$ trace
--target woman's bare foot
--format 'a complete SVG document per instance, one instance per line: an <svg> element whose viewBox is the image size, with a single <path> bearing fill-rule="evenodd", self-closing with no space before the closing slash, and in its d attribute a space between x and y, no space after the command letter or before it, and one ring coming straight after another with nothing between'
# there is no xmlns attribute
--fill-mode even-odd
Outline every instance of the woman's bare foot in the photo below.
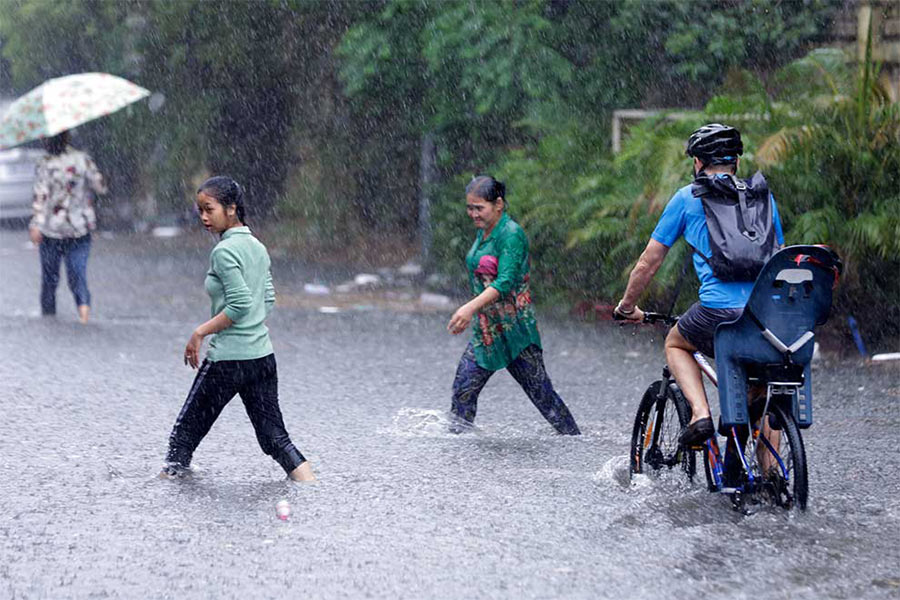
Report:
<svg viewBox="0 0 900 600"><path fill-rule="evenodd" d="M316 481L316 478L311 469L309 461L305 461L297 466L294 470L289 473L289 478L293 480L293 481L304 482Z"/></svg>
<svg viewBox="0 0 900 600"><path fill-rule="evenodd" d="M79 305L78 308L79 320L82 324L86 324L89 320L90 306L88 305Z"/></svg>

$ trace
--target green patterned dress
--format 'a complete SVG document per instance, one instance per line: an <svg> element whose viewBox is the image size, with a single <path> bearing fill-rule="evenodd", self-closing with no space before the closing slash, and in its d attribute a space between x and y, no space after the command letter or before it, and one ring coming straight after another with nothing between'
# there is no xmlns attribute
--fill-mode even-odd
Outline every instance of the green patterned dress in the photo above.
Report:
<svg viewBox="0 0 900 600"><path fill-rule="evenodd" d="M477 364L485 369L498 370L506 368L529 345L541 346L530 289L529 274L529 244L523 229L504 212L488 238L484 240L484 231L480 230L466 258L472 294L477 296L488 287L494 287L500 294L499 299L481 310L474 318L472 342ZM486 256L494 257L497 262L497 277L475 273L481 259Z"/></svg>

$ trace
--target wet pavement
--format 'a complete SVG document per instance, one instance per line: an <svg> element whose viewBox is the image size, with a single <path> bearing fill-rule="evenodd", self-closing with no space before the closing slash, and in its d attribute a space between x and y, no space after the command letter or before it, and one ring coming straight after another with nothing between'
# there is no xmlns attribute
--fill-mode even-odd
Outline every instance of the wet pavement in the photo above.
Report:
<svg viewBox="0 0 900 600"><path fill-rule="evenodd" d="M310 460L321 481L307 486L288 483L277 464L261 453L239 400L226 409L194 457L199 472L191 481L157 481L167 437L194 376L180 358L189 334L209 313L203 283L211 237L168 240L137 236L95 239L89 270L95 316L88 326L78 325L70 293L61 285L57 319L38 317L38 258L21 231L2 230L0 239L0 598L133 598L688 598L895 598L900 596L900 373L895 366L832 360L815 369L815 425L804 433L810 467L810 502L806 513L766 509L746 517L733 512L726 498L707 494L702 478L691 485L674 477L628 481L627 454L633 415L641 393L660 371L662 331L543 319L541 323L548 371L585 434L576 438L557 437L506 373L498 373L482 394L476 432L455 437L445 431L450 384L466 340L444 333L449 312L366 302L365 309L323 313L302 292L304 282L330 275L286 260L276 264L275 279L282 301L269 321L279 367L281 405L292 439ZM275 504L287 498L294 512L286 522L276 518Z"/></svg>

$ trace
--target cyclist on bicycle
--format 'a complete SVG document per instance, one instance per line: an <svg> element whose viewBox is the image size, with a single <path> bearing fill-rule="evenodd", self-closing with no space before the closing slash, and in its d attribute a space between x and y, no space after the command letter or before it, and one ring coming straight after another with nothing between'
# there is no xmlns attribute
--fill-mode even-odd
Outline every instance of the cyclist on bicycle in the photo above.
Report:
<svg viewBox="0 0 900 600"><path fill-rule="evenodd" d="M757 174L749 186L735 178L743 148L739 131L732 127L714 123L702 127L693 132L687 143L686 154L693 159L694 182L678 190L667 204L647 245L630 274L626 290L614 312L624 319L641 321L644 313L635 304L662 263L669 249L682 235L692 248L694 268L700 281L699 301L689 308L670 331L664 343L667 363L692 411L692 419L679 437L679 443L690 446L700 444L715 434L699 366L692 356L695 350L714 358L714 335L717 324L736 319L741 315L754 284L755 274L743 279L724 281L714 273L713 258L706 212L700 196L714 189L741 189L741 208L746 210L744 189L749 194L759 193L770 199L772 209L751 213L771 215L767 227L774 230L773 246L779 247L784 244L782 229L774 199L769 192L761 175Z"/></svg>

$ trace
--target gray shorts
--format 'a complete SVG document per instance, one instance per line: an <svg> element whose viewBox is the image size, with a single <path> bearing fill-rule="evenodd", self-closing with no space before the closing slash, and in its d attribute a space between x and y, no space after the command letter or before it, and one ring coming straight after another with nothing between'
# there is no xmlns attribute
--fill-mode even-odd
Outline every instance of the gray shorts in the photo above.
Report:
<svg viewBox="0 0 900 600"><path fill-rule="evenodd" d="M702 353L710 357L715 357L714 344L714 335L716 327L721 323L735 320L741 316L743 308L707 308L696 302L678 319L677 326L682 336Z"/></svg>

